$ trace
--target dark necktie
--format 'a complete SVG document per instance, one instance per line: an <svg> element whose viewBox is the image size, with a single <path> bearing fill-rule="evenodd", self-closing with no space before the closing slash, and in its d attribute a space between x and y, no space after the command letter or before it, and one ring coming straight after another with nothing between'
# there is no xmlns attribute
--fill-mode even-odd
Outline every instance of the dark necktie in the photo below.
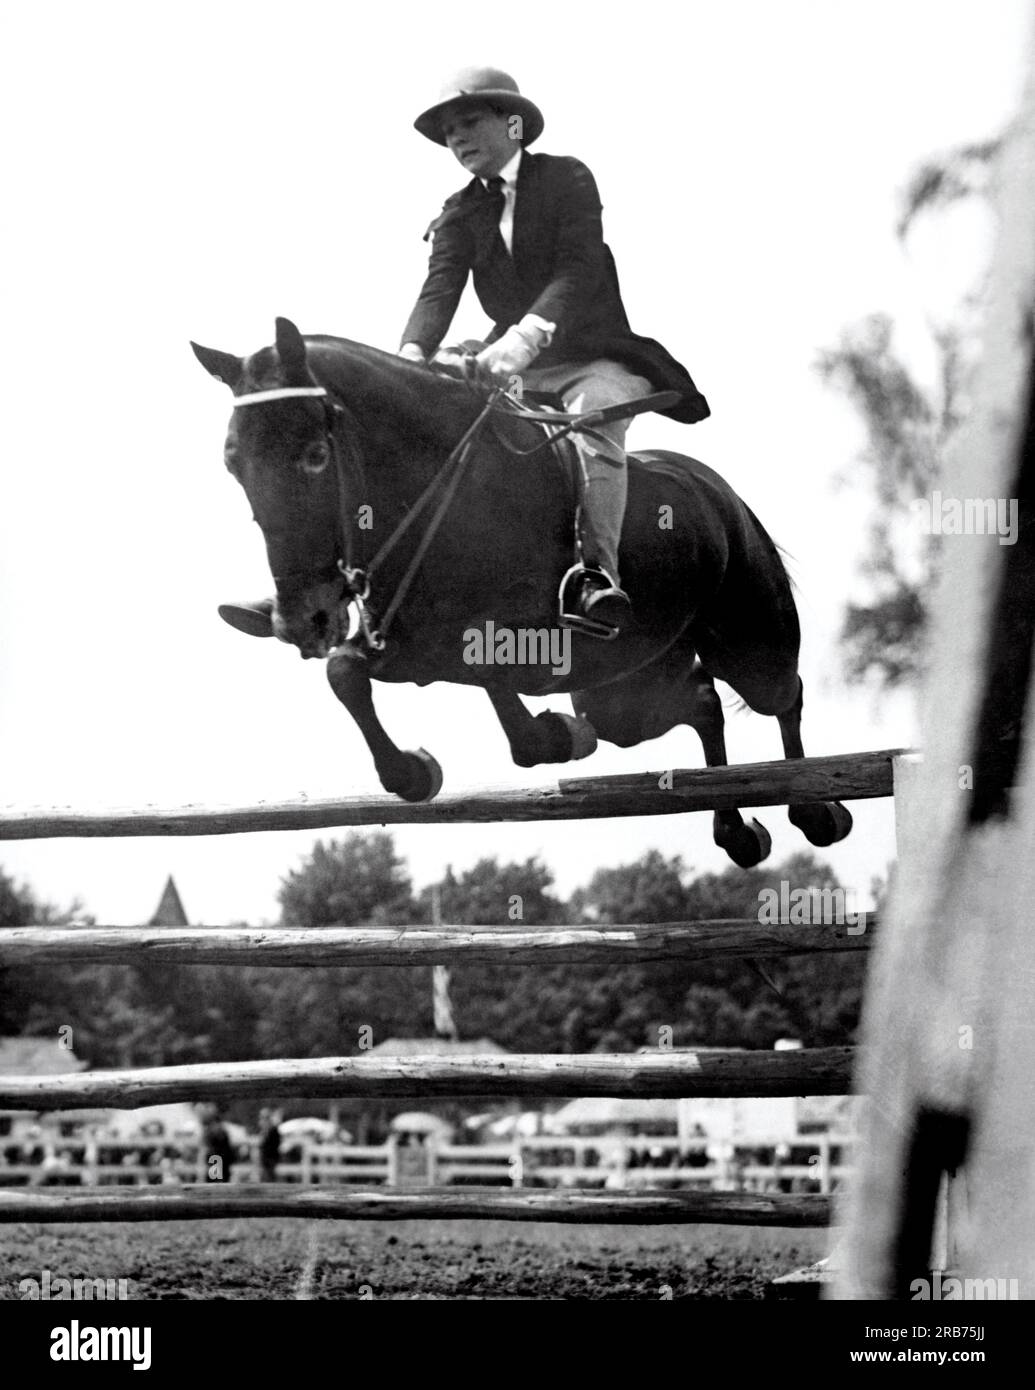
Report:
<svg viewBox="0 0 1035 1390"><path fill-rule="evenodd" d="M486 181L486 197L489 204L493 209L498 220L503 211L504 203L504 180L499 176L494 176Z"/></svg>
<svg viewBox="0 0 1035 1390"><path fill-rule="evenodd" d="M485 193L487 210L499 235L499 240L508 251L500 227L500 223L505 209L505 181L499 176L495 176L487 180Z"/></svg>

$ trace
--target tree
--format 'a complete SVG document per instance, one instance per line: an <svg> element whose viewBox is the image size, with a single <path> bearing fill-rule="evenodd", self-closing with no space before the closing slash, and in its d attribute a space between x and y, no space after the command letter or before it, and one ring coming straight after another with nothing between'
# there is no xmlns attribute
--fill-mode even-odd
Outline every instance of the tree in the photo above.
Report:
<svg viewBox="0 0 1035 1390"><path fill-rule="evenodd" d="M341 841L317 841L310 854L298 869L290 871L282 881L278 895L282 924L312 927L385 923L410 920L412 912L411 883L403 861L397 857L391 835L381 831L369 835L352 831Z"/></svg>
<svg viewBox="0 0 1035 1390"><path fill-rule="evenodd" d="M565 1043L572 1050L619 1050L660 1044L771 1047L780 1036L793 1035L812 1045L849 1041L857 1024L863 972L861 962L854 957L821 955L762 962L762 969L741 961L706 963L676 960L587 973L565 1021ZM678 856L668 860L653 850L632 864L599 871L573 899L587 918L615 922L757 918L763 889L834 888L839 886L830 866L804 851L778 865L746 871L734 867L691 880Z"/></svg>
<svg viewBox="0 0 1035 1390"><path fill-rule="evenodd" d="M458 877L450 869L438 887L441 913L444 921L473 925L543 925L564 921L564 904L549 891L553 881L551 872L534 857L520 863L500 864L494 857L482 859ZM427 888L420 894L420 921L430 921L432 888Z"/></svg>
<svg viewBox="0 0 1035 1390"><path fill-rule="evenodd" d="M54 1012L72 973L68 967L52 967L45 971L34 966L0 969L0 1034L15 1035L25 1033L41 1036L49 1034L56 1036L59 1025L67 1020L67 1010ZM90 922L82 913L82 905L77 901L63 910L39 899L27 885L18 885L0 868L0 928L67 923L72 920Z"/></svg>
<svg viewBox="0 0 1035 1390"><path fill-rule="evenodd" d="M976 316L981 286L970 287L953 322L932 322L931 330L939 361L938 379L930 390L919 385L894 349L892 320L878 313L845 330L837 346L819 353L816 366L823 379L845 391L863 420L868 440L859 460L874 492L875 510L862 569L868 592L862 600L847 602L840 636L847 675L856 679L875 678L878 686L889 688L912 682L919 674L926 617L926 602L936 561L937 538L920 531L912 504L929 494L936 481L938 462L959 424L965 407L965 384L977 350ZM921 216L983 195L1000 141L993 140L960 148L916 168L905 190L896 232L905 241Z"/></svg>
<svg viewBox="0 0 1035 1390"><path fill-rule="evenodd" d="M870 593L864 601L847 603L841 633L847 672L853 679L875 675L888 688L912 680L918 673L925 617L924 595L930 582L934 537L920 534L911 504L931 491L941 450L956 424L958 353L950 333L940 338L943 384L941 407L937 409L894 352L892 321L885 315L875 315L845 331L837 348L820 353L817 366L824 379L842 386L861 414L869 440L859 460L870 479L876 502L863 569Z"/></svg>
<svg viewBox="0 0 1035 1390"><path fill-rule="evenodd" d="M420 988L424 971L412 968L381 970L338 967L316 971L255 970L249 973L259 997L256 1013L256 1043L260 1056L313 1056L355 1053L366 1028L377 1042L393 1034L412 1034L414 1022L430 1015L430 990ZM282 925L311 927L406 924L417 920L409 875L390 834L351 832L342 841L317 841L309 855L282 879L279 895Z"/></svg>
<svg viewBox="0 0 1035 1390"><path fill-rule="evenodd" d="M36 920L40 909L29 889L25 885L19 886L0 868L0 927L28 925Z"/></svg>
<svg viewBox="0 0 1035 1390"><path fill-rule="evenodd" d="M625 923L680 920L686 913L686 871L679 855L667 860L657 850L651 850L633 864L597 870L586 888L577 890L572 899L573 909L585 919L611 923Z"/></svg>

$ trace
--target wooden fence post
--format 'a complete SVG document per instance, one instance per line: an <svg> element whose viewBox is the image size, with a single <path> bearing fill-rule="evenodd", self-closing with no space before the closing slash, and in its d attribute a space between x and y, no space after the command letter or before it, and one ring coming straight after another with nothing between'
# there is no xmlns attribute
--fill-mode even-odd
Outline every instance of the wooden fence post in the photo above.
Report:
<svg viewBox="0 0 1035 1390"><path fill-rule="evenodd" d="M1035 1128L1035 936L1031 923L1035 886L1035 717L1032 666L1035 626L1035 374L1032 363L1035 245L1035 74L1004 144L996 173L1000 235L988 300L984 358L971 389L972 411L947 458L931 507L947 501L976 518L985 499L1012 522L1008 530L971 524L969 535L942 528L940 575L933 603L923 712L924 760L915 773L904 769L900 856L888 912L871 959L858 1090L866 1097L857 1168L847 1199L847 1230L835 1298L911 1298L936 1259L950 1261L963 1279L1006 1281L1021 1299L1035 1298L1035 1192L1030 1140ZM944 1185L955 1172L966 1176L966 1213L961 1182Z"/></svg>

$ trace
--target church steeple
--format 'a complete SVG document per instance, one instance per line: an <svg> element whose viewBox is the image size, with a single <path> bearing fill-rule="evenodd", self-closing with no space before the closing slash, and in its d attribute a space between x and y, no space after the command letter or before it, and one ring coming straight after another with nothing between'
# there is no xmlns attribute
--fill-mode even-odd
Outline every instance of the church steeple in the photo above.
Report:
<svg viewBox="0 0 1035 1390"><path fill-rule="evenodd" d="M162 927L187 927L189 923L172 875L169 875L157 908L148 925Z"/></svg>

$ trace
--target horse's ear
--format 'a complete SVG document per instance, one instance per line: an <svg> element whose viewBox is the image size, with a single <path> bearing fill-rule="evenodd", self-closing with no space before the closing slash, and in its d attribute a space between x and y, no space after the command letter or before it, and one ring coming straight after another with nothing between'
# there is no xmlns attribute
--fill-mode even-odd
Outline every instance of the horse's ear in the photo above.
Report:
<svg viewBox="0 0 1035 1390"><path fill-rule="evenodd" d="M276 320L276 349L288 384L296 385L308 383L311 379L306 360L306 344L294 322L280 316Z"/></svg>
<svg viewBox="0 0 1035 1390"><path fill-rule="evenodd" d="M195 355L203 367L212 375L233 389L240 381L243 369L243 359L228 353L204 347L192 341L191 346Z"/></svg>

